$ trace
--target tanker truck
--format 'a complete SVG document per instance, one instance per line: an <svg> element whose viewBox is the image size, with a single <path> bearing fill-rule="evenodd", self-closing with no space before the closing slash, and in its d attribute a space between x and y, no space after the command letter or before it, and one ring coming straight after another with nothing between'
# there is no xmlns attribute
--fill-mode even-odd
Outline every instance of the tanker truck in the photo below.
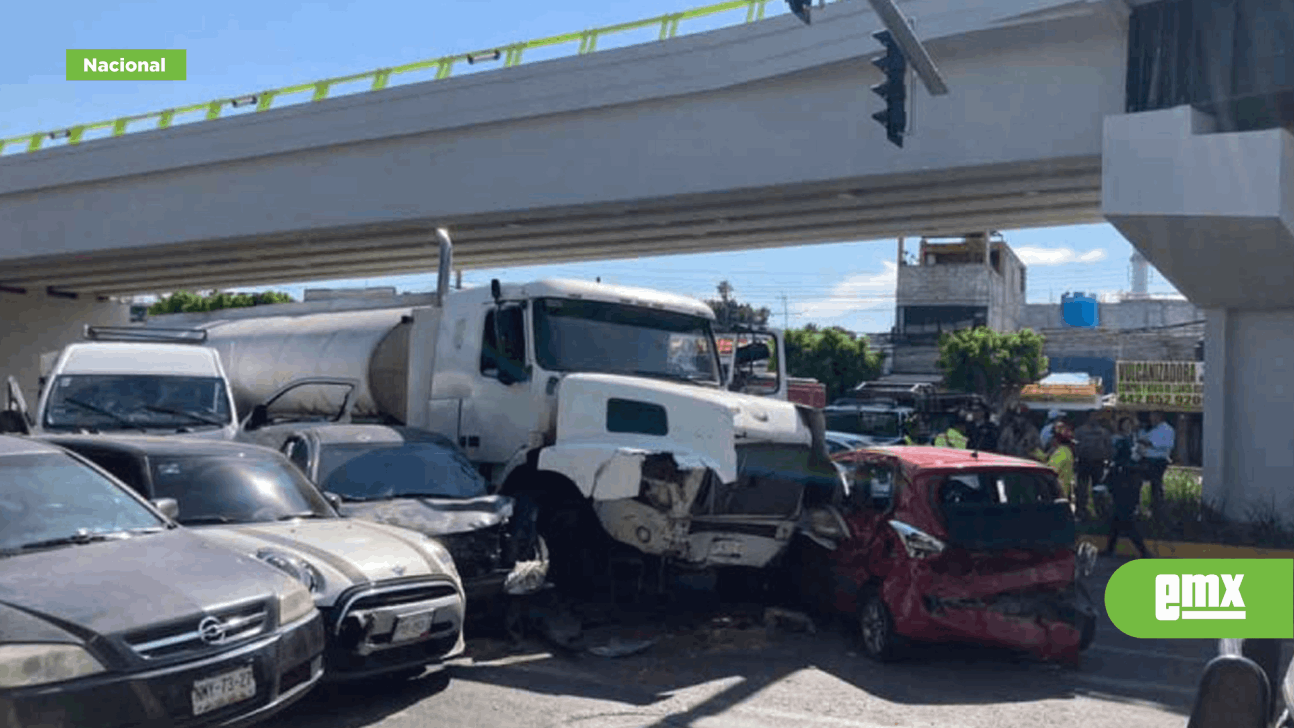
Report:
<svg viewBox="0 0 1294 728"><path fill-rule="evenodd" d="M337 392L310 386L281 391L295 381L330 377L359 383L347 390L349 419L411 426L440 433L458 444L498 493L526 500L538 508L540 532L550 548L553 581L577 580L622 548L694 567L764 567L774 560L798 531L829 548L847 533L836 507L846 485L827 454L821 413L789 402L726 391L712 327L714 313L700 300L651 290L572 280L553 280L449 290L453 248L446 232L436 231L441 251L435 295L402 295L379 299L338 299L156 317L148 325L191 327L205 331L205 344L218 351L241 417L279 393L269 417L325 418L338 411Z"/></svg>

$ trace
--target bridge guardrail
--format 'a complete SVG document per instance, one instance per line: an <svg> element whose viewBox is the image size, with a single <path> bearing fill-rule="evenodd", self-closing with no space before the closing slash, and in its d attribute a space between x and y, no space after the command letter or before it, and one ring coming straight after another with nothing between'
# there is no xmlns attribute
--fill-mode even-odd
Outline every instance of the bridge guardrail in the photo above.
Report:
<svg viewBox="0 0 1294 728"><path fill-rule="evenodd" d="M79 145L87 132L111 129L110 137L119 137L131 132L172 127L177 116L205 111L205 120L219 119L226 109L255 105L256 112L272 109L277 99L310 93L308 103L330 98L330 91L339 84L371 80L370 88L337 94L333 97L379 90L388 87L391 77L436 68L435 81L450 77L456 64L464 62L471 64L502 60L505 67L520 65L524 51L579 42L577 54L581 55L596 52L598 39L607 35L659 26L659 41L677 37L681 22L746 8L745 24L765 19L767 4L778 0L729 0L724 2L675 13L593 29L511 44L487 50L453 55L355 74L263 91L233 98L224 98L192 105L121 117L111 120L70 126L52 131L38 132L0 140L0 155L4 155L7 147L17 146L20 154L40 151L47 141L66 140L66 145ZM156 122L144 128L128 129L128 125L147 121ZM279 106L304 102L297 100Z"/></svg>

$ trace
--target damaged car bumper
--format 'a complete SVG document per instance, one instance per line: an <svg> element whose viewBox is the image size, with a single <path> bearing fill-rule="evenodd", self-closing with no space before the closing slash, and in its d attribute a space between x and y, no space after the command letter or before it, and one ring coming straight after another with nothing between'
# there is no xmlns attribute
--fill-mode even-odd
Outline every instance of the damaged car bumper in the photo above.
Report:
<svg viewBox="0 0 1294 728"><path fill-rule="evenodd" d="M914 580L905 585L890 581L882 592L895 618L896 632L915 641L969 643L1024 651L1044 660L1068 662L1076 660L1083 647L1083 629L1085 621L1095 619L1095 607L1082 583L1056 584L1052 579L1031 587L1017 584L1008 590L986 593L993 585L977 582L927 578Z"/></svg>
<svg viewBox="0 0 1294 728"><path fill-rule="evenodd" d="M325 655L326 680L335 681L364 678L382 673L413 668L435 663L461 653L464 648L462 632L465 599L458 588L450 580L407 580L399 583L355 587L343 593L330 608L324 610L329 642Z"/></svg>

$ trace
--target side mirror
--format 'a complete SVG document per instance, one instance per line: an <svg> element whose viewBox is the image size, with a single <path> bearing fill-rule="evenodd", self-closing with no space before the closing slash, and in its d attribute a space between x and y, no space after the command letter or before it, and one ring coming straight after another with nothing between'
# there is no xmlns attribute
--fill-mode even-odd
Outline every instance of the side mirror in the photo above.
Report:
<svg viewBox="0 0 1294 728"><path fill-rule="evenodd" d="M244 430L251 431L263 427L269 423L268 407L264 404L258 404L253 407L252 411L244 425Z"/></svg>
<svg viewBox="0 0 1294 728"><path fill-rule="evenodd" d="M174 520L178 518L179 514L179 505L177 500L172 498L161 498L150 501L153 506L169 519Z"/></svg>
<svg viewBox="0 0 1294 728"><path fill-rule="evenodd" d="M496 304L501 300L501 285L499 279L491 279L491 295Z"/></svg>
<svg viewBox="0 0 1294 728"><path fill-rule="evenodd" d="M340 511L342 504L342 499L337 494L330 492L323 492L323 495L326 501L336 510Z"/></svg>

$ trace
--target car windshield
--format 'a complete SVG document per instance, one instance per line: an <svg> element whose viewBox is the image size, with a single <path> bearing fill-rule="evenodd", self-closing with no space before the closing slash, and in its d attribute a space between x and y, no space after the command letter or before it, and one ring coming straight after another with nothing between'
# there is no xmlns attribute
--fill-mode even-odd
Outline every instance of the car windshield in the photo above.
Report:
<svg viewBox="0 0 1294 728"><path fill-rule="evenodd" d="M718 384L720 377L709 320L702 317L634 306L599 302L549 298L537 300L533 306L537 362L545 370L607 373L659 377Z"/></svg>
<svg viewBox="0 0 1294 728"><path fill-rule="evenodd" d="M265 457L251 458L234 455L195 455L150 458L154 498L174 498L179 504L179 522L186 525L269 522L299 517L329 518L337 516L318 490L293 466L285 459Z"/></svg>
<svg viewBox="0 0 1294 728"><path fill-rule="evenodd" d="M79 374L57 376L49 395L43 426L53 431L96 430L123 430L221 427L231 423L232 417L224 383L221 378L159 375L115 375Z"/></svg>
<svg viewBox="0 0 1294 728"><path fill-rule="evenodd" d="M420 496L446 498L471 498L486 495L488 486L484 479L461 452L449 446L426 442L408 442L387 444L353 443L326 444L321 448L318 481L323 490L354 501Z"/></svg>
<svg viewBox="0 0 1294 728"><path fill-rule="evenodd" d="M162 529L166 524L117 483L69 455L62 453L39 453L0 457L0 551L8 552L44 542L71 539L77 535L118 534L145 529Z"/></svg>
<svg viewBox="0 0 1294 728"><path fill-rule="evenodd" d="M874 438L896 438L901 436L900 417L898 413L851 410L825 412L826 426L831 430Z"/></svg>

